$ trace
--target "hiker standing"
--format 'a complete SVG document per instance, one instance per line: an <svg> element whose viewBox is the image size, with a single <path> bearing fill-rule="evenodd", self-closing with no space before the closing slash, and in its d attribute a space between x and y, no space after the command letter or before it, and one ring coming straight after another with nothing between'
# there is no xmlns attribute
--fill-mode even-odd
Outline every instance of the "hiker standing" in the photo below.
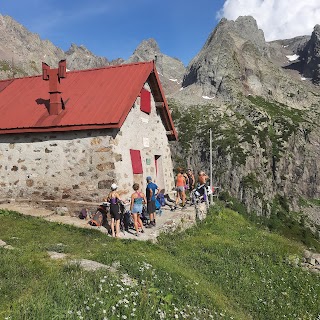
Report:
<svg viewBox="0 0 320 320"><path fill-rule="evenodd" d="M194 189L195 185L195 178L193 173L191 169L189 168L187 171L188 180L189 184L189 190L192 191Z"/></svg>
<svg viewBox="0 0 320 320"><path fill-rule="evenodd" d="M156 195L159 191L158 187L154 182L153 184L152 179L149 175L146 179L147 181L146 193L147 205L147 211L149 215L150 222L149 227L155 226L156 224L155 219L156 203L155 205L156 199Z"/></svg>
<svg viewBox="0 0 320 320"><path fill-rule="evenodd" d="M195 202L195 195L199 196L200 197L205 197L205 192L206 184L209 178L205 173L205 172L201 170L201 171L198 172L198 184L195 190L195 192L192 192L192 198L191 200L193 205Z"/></svg>
<svg viewBox="0 0 320 320"><path fill-rule="evenodd" d="M182 168L178 168L178 172L176 178L176 192L177 190L176 199L176 206L178 206L181 199L182 203L182 207L185 207L186 196L185 193L185 187L187 183L185 178L183 169Z"/></svg>
<svg viewBox="0 0 320 320"><path fill-rule="evenodd" d="M119 237L120 235L120 208L119 203L120 205L121 200L117 191L118 186L114 183L111 186L111 192L108 194L107 201L110 202L110 206L111 224L112 236L115 237Z"/></svg>
<svg viewBox="0 0 320 320"><path fill-rule="evenodd" d="M140 235L139 234L139 224L141 229L141 233L144 233L143 226L140 216L142 213L143 208L143 204L146 204L147 202L145 195L140 191L139 190L139 184L134 182L133 187L134 192L131 196L131 199L130 210L132 214L134 221L134 225L136 232L136 236Z"/></svg>
<svg viewBox="0 0 320 320"><path fill-rule="evenodd" d="M198 177L198 182L200 186L206 184L206 183L209 178L205 173L205 172L201 170L200 172L199 170Z"/></svg>

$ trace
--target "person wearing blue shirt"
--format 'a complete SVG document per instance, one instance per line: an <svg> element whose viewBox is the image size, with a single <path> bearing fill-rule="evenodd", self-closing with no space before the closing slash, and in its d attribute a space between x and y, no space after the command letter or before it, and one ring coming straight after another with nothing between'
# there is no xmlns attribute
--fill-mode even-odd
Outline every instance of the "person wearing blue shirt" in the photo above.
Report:
<svg viewBox="0 0 320 320"><path fill-rule="evenodd" d="M150 222L149 227L155 226L156 224L155 219L156 203L155 205L156 199L156 195L159 191L159 190L158 186L154 183L153 184L152 179L149 175L146 179L147 181L146 193L147 203L147 212L149 215Z"/></svg>

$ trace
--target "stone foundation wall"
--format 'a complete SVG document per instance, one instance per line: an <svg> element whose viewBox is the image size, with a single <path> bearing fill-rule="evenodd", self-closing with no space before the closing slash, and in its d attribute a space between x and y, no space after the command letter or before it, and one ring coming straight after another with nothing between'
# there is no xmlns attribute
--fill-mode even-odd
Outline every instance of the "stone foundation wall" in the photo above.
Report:
<svg viewBox="0 0 320 320"><path fill-rule="evenodd" d="M61 199L76 199L89 200L98 198L101 190L111 186L115 176L115 163L118 158L110 146L110 142L113 138L110 132L105 131L87 131L40 134L31 133L0 136L0 177L1 197L6 198Z"/></svg>

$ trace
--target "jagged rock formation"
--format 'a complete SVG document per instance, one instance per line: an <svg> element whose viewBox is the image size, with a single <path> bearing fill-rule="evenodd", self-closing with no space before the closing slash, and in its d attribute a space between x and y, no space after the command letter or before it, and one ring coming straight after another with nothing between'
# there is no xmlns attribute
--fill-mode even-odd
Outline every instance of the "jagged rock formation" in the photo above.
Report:
<svg viewBox="0 0 320 320"><path fill-rule="evenodd" d="M319 85L320 83L320 25L316 25L313 31L311 37L307 36L297 37L292 39L273 41L275 42L271 43L275 45L274 52L278 51L278 54L282 52L284 48L288 53L288 50L292 52L296 55L296 59L289 63L285 68L289 70L295 70L305 77L311 79L314 84Z"/></svg>
<svg viewBox="0 0 320 320"><path fill-rule="evenodd" d="M312 81L316 84L320 85L320 25L316 25L310 39L306 45L304 49L299 52L301 57L301 71L304 75L304 76L308 78L312 78Z"/></svg>
<svg viewBox="0 0 320 320"><path fill-rule="evenodd" d="M20 24L8 16L0 16L0 55L1 64L0 66L1 78L5 78L14 76L16 77L37 74L39 74L41 70L41 61L47 62L49 64L54 64L56 60L63 57L64 55L62 50L55 47L50 41L46 40L42 41L37 34L34 34L30 32Z"/></svg>
<svg viewBox="0 0 320 320"><path fill-rule="evenodd" d="M277 43L266 43L263 34L252 17L240 17L235 21L222 20L211 34L200 52L189 64L183 83L183 90L172 95L171 105L173 109L173 115L179 130L180 142L173 149L177 163L199 169L209 169L209 128L213 129L213 156L214 182L243 203L249 211L262 215L271 215L276 205L300 211L299 198L320 198L319 156L320 102L320 89L307 80L303 80L297 70L287 69L288 61L287 54L295 54L287 47L280 51L276 51ZM297 50L310 42L306 37L302 37L292 42L292 49Z"/></svg>
<svg viewBox="0 0 320 320"><path fill-rule="evenodd" d="M149 39L141 42L141 43L134 52L132 56L127 60L128 63L132 62L145 61L155 60L158 73L166 94L170 94L178 91L181 87L182 80L186 69L181 61L177 59L173 58L161 53L160 49L158 45L154 39Z"/></svg>
<svg viewBox="0 0 320 320"><path fill-rule="evenodd" d="M303 50L310 39L310 36L299 36L289 39L278 40L272 41L268 43L273 56L277 56L277 55L282 58L285 55L297 54ZM280 64L282 65L286 64L288 61L288 59L286 59Z"/></svg>
<svg viewBox="0 0 320 320"><path fill-rule="evenodd" d="M52 44L49 40L41 40L39 35L30 32L23 26L8 16L0 16L0 78L4 78L19 77L29 75L36 75L41 73L41 63L44 62L51 66L56 66L59 61L63 59L67 59L67 69L72 70L87 69L105 66L114 63L109 61L105 58L96 56L88 50L82 46L78 47L72 44L69 50L65 52Z"/></svg>
<svg viewBox="0 0 320 320"><path fill-rule="evenodd" d="M269 44L265 42L263 32L258 29L256 22L252 17L240 17L235 21L229 21L223 18L211 34L201 51L190 63L183 81L183 91L175 96L176 99L186 101L189 91L198 92L198 97L207 97L213 99L219 97L225 101L234 101L238 94L249 95L249 94L263 96L269 99L274 99L283 103L297 106L301 104L301 100L309 99L308 94L301 82L301 77L289 77L285 69L280 68L273 62L272 55L272 51Z"/></svg>
<svg viewBox="0 0 320 320"><path fill-rule="evenodd" d="M71 70L79 70L93 68L97 68L105 66L115 64L112 62L108 61L108 59L101 57L96 56L89 51L88 49L83 46L78 46L74 44L72 44L70 48L65 52L65 57L67 61L68 68ZM120 59L120 63L124 61Z"/></svg>

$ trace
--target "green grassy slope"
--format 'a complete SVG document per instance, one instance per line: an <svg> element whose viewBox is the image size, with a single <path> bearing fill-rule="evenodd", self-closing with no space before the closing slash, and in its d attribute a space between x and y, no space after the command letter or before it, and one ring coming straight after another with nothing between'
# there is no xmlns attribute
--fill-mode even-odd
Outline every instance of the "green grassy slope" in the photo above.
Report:
<svg viewBox="0 0 320 320"><path fill-rule="evenodd" d="M136 241L113 239L97 231L88 230L52 223L6 211L0 211L0 238L13 246L14 250L0 249L0 319L186 319L316 319L320 312L320 276L305 271L289 263L302 255L303 246L278 235L260 229L235 212L227 209L214 209L204 222L184 232L161 236L158 244ZM63 252L69 254L73 258L91 259L108 265L117 264L119 270L115 273L107 271L84 271L77 266L65 264L65 261L50 260L47 254L48 250ZM138 283L134 286L126 285L120 280L127 274Z"/></svg>

